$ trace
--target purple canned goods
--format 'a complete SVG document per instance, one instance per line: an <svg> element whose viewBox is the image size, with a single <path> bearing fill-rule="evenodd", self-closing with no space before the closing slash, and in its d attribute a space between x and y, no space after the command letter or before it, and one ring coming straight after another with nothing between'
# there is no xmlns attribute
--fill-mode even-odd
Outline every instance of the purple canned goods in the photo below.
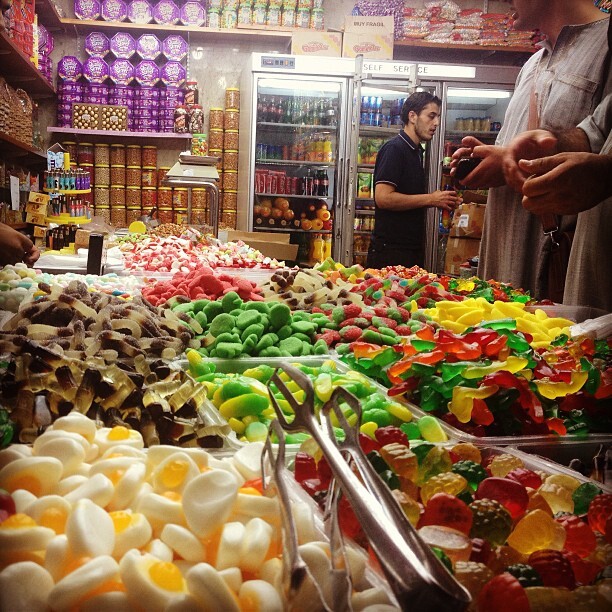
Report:
<svg viewBox="0 0 612 612"><path fill-rule="evenodd" d="M144 34L138 38L136 50L138 54L142 59L153 60L157 59L161 53L162 49L162 45L160 39L156 36L152 34Z"/></svg>
<svg viewBox="0 0 612 612"><path fill-rule="evenodd" d="M145 0L133 0L128 3L127 14L128 21L139 24L149 24L153 19L153 10L150 3Z"/></svg>
<svg viewBox="0 0 612 612"><path fill-rule="evenodd" d="M58 97L59 104L69 104L81 102L83 99L83 92L78 94L65 94Z"/></svg>
<svg viewBox="0 0 612 612"><path fill-rule="evenodd" d="M82 75L82 64L75 56L64 56L58 63L58 77L67 81L77 81Z"/></svg>
<svg viewBox="0 0 612 612"><path fill-rule="evenodd" d="M146 119L153 120L159 120L159 114L158 109L150 109L148 110L134 110L133 115L136 120Z"/></svg>
<svg viewBox="0 0 612 612"><path fill-rule="evenodd" d="M112 88L112 92L116 95L124 96L128 98L134 98L134 89L132 86L128 86L120 84L116 84Z"/></svg>
<svg viewBox="0 0 612 612"><path fill-rule="evenodd" d="M72 109L72 102L61 102L57 104L57 112L60 113L70 113Z"/></svg>
<svg viewBox="0 0 612 612"><path fill-rule="evenodd" d="M134 67L128 59L119 58L110 63L110 78L115 84L127 85L134 79Z"/></svg>
<svg viewBox="0 0 612 612"><path fill-rule="evenodd" d="M123 0L102 0L101 7L101 16L103 21L114 21L123 22L127 17L127 7Z"/></svg>
<svg viewBox="0 0 612 612"><path fill-rule="evenodd" d="M75 0L74 5L75 16L80 19L91 20L95 20L99 18L101 14L101 8L98 0Z"/></svg>
<svg viewBox="0 0 612 612"><path fill-rule="evenodd" d="M135 89L135 100L141 100L158 99L160 95L159 89L149 86L144 85L141 87Z"/></svg>
<svg viewBox="0 0 612 612"><path fill-rule="evenodd" d="M133 106L134 110L148 110L152 109L157 108L159 103L158 100L153 99L141 100L139 99L133 102Z"/></svg>
<svg viewBox="0 0 612 612"><path fill-rule="evenodd" d="M110 49L116 58L129 59L135 54L136 48L136 43L133 37L128 32L119 32L111 38L110 45Z"/></svg>
<svg viewBox="0 0 612 612"><path fill-rule="evenodd" d="M171 0L159 0L153 10L153 18L156 23L164 25L172 25L178 23L180 16L180 12L178 6Z"/></svg>
<svg viewBox="0 0 612 612"><path fill-rule="evenodd" d="M185 81L186 75L186 69L179 61L169 61L161 68L160 77L162 82L166 85L177 87L181 85Z"/></svg>
<svg viewBox="0 0 612 612"><path fill-rule="evenodd" d="M83 77L91 83L102 83L109 77L109 67L106 61L98 57L89 57L83 64Z"/></svg>
<svg viewBox="0 0 612 612"><path fill-rule="evenodd" d="M139 132L140 131L157 131L159 123L157 119L136 119L135 124Z"/></svg>
<svg viewBox="0 0 612 612"><path fill-rule="evenodd" d="M91 94L92 93L100 95L108 95L109 91L109 87L107 85L103 84L88 84L87 88Z"/></svg>
<svg viewBox="0 0 612 612"><path fill-rule="evenodd" d="M189 49L186 41L181 35L170 35L162 42L162 49L163 53L168 60L179 61L186 57Z"/></svg>
<svg viewBox="0 0 612 612"><path fill-rule="evenodd" d="M104 96L96 95L87 95L87 93L84 97L84 102L90 104L108 104L108 97Z"/></svg>
<svg viewBox="0 0 612 612"><path fill-rule="evenodd" d="M184 26L201 26L205 24L206 18L206 14L203 6L198 2L193 0L189 0L184 3L180 10L180 20Z"/></svg>
<svg viewBox="0 0 612 612"><path fill-rule="evenodd" d="M104 58L110 50L110 42L107 36L101 32L90 32L85 39L85 50L88 55L97 57Z"/></svg>

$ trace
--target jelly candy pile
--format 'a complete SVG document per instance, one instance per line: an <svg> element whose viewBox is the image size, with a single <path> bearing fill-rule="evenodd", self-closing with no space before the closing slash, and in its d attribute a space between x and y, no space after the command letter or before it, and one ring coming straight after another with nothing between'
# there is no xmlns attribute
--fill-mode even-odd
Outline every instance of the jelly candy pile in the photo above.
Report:
<svg viewBox="0 0 612 612"><path fill-rule="evenodd" d="M563 334L545 348L532 348L532 335L517 330L517 320L508 318L488 321L459 333L425 324L400 345L385 347L369 343L357 342L351 344L349 350L339 347L343 359L352 368L376 379L389 388L390 396L403 396L413 401L423 410L438 415L450 424L474 435L581 434L596 431L612 431L612 366L609 339L595 342L591 340L571 341Z"/></svg>
<svg viewBox="0 0 612 612"><path fill-rule="evenodd" d="M591 599L593 611L610 609L612 550L612 494L604 493L592 482L583 482L565 473L550 473L528 468L519 456L501 454L466 443L446 447L425 443L412 445L400 429L388 427L377 430L374 439L361 437L362 447L373 467L390 488L409 520L424 540L437 551L457 579L470 593L479 612L509 608L509 599L515 602L518 610L539 610L543 602L550 604L559 598L569 605ZM329 466L316 445L307 442L296 456L294 466L295 478L314 499L323 505L331 477ZM361 528L347 501L341 497L338 515L343 531L367 547Z"/></svg>
<svg viewBox="0 0 612 612"><path fill-rule="evenodd" d="M214 363L204 360L196 350L187 351L190 373L208 389L208 397L241 440L246 442L263 441L267 438L269 422L276 417L270 398L267 384L274 371L274 366L262 365L246 369L240 373L234 372L226 373L218 371ZM315 413L330 398L334 389L339 386L360 398L362 410L361 434L373 438L378 429L393 425L405 427L412 438L436 442L446 441L447 437L438 420L430 415L415 419L408 408L379 392L374 384L366 377L356 372L348 371L344 373L338 371L336 361L325 361L319 366L293 364L311 379L315 394ZM289 422L293 417L293 411L290 405L277 389L274 393L277 404ZM294 382L289 380L285 373L280 373L281 377L299 403L304 400L305 392ZM306 434L294 433L286 436L286 443L297 444L310 437ZM346 405L344 412L349 424L357 423L357 415ZM336 434L339 439L343 438L343 430L337 429Z"/></svg>

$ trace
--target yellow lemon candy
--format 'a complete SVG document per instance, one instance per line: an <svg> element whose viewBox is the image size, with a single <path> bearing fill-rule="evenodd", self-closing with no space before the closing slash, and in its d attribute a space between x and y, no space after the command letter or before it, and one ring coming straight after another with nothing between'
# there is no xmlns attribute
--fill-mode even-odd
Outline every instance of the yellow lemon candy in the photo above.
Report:
<svg viewBox="0 0 612 612"><path fill-rule="evenodd" d="M130 233L141 234L145 234L147 230L146 226L143 222L139 221L134 221L129 225L128 230Z"/></svg>

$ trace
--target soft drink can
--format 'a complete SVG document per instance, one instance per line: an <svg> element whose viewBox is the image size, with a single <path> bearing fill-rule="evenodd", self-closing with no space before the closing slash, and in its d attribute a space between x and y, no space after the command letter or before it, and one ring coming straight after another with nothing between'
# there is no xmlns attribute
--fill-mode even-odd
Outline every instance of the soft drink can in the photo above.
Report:
<svg viewBox="0 0 612 612"><path fill-rule="evenodd" d="M367 125L374 126L376 126L376 113L372 112L368 114L368 121Z"/></svg>
<svg viewBox="0 0 612 612"><path fill-rule="evenodd" d="M376 113L377 111L377 98L376 96L372 96L370 97L370 101L369 112L372 113Z"/></svg>
<svg viewBox="0 0 612 612"><path fill-rule="evenodd" d="M367 112L362 112L360 116L360 124L363 125L368 125L369 117L369 113Z"/></svg>
<svg viewBox="0 0 612 612"><path fill-rule="evenodd" d="M270 175L271 180L270 187L270 193L274 194L279 192L278 191L278 178L276 174L271 174L273 175Z"/></svg>
<svg viewBox="0 0 612 612"><path fill-rule="evenodd" d="M373 125L378 126L380 127L382 124L382 115L380 112L376 112L374 117L374 121Z"/></svg>
<svg viewBox="0 0 612 612"><path fill-rule="evenodd" d="M299 181L299 177L295 176L291 178L291 193L294 194L298 194Z"/></svg>
<svg viewBox="0 0 612 612"><path fill-rule="evenodd" d="M290 152L291 148L290 145L282 145L282 159L284 160L288 160L292 157Z"/></svg>
<svg viewBox="0 0 612 612"><path fill-rule="evenodd" d="M368 113L370 110L370 100L368 96L364 96L362 97L361 106L361 113Z"/></svg>
<svg viewBox="0 0 612 612"><path fill-rule="evenodd" d="M374 110L379 113L382 111L382 101L383 101L381 96L377 96L376 99L376 106Z"/></svg>
<svg viewBox="0 0 612 612"><path fill-rule="evenodd" d="M282 174L278 176L277 183L278 193L281 194L285 194L286 192L286 175Z"/></svg>
<svg viewBox="0 0 612 612"><path fill-rule="evenodd" d="M272 188L272 175L266 175L265 178L265 188L264 192L270 194L268 193L273 193Z"/></svg>

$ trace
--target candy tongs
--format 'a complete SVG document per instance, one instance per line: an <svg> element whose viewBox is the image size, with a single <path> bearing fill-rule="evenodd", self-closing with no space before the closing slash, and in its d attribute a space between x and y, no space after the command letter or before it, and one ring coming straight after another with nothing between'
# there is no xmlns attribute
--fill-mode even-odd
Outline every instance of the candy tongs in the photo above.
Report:
<svg viewBox="0 0 612 612"><path fill-rule="evenodd" d="M270 426L270 433L275 433L278 441L276 457L273 449L270 435L267 437L261 457L262 482L265 489L271 489L275 491L280 507L283 530L283 553L285 557L283 581L283 587L289 609L294 609L293 603L299 600L310 599L308 610L324 610L328 612L332 612L331 608L327 605L321 588L317 581L310 571L308 566L300 554L297 529L293 515L290 497L287 482L292 477L285 465L285 438L284 433L278 421L273 421ZM268 478L268 465L271 469L271 473ZM307 597L303 597L303 593L307 593Z"/></svg>
<svg viewBox="0 0 612 612"><path fill-rule="evenodd" d="M465 610L471 601L469 593L457 583L431 550L423 543L386 486L369 463L358 442L357 431L348 424L339 406L341 402L346 402L361 420L359 400L343 389L337 387L321 413L327 422L327 432L317 420L314 411L314 390L309 377L293 366L284 364L275 371L268 384L274 384L292 408L295 416L289 423L271 391L270 396L280 425L287 432L305 431L311 435L323 453L337 482L352 508L377 558L391 588L402 609L416 609L420 611ZM303 403L297 400L279 375L281 370L303 390L305 397ZM329 417L333 410L347 436L344 442L338 442L333 434ZM361 482L341 454L345 451L349 452L365 484Z"/></svg>

